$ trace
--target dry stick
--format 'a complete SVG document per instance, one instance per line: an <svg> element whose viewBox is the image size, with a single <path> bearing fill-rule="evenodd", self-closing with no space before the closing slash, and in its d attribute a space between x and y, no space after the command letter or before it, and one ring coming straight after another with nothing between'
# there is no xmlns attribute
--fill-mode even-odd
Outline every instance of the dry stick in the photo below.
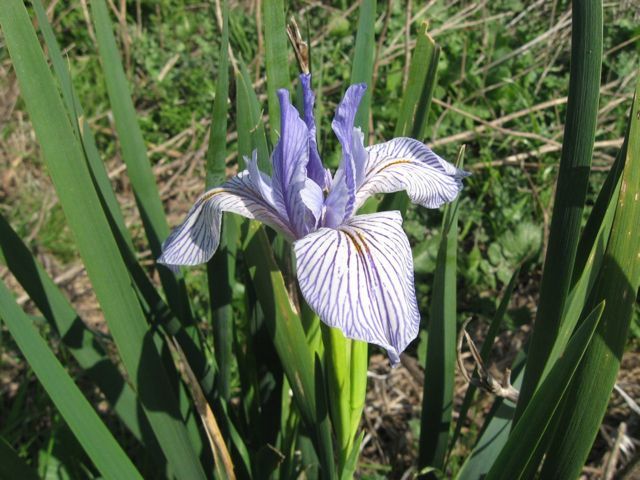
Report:
<svg viewBox="0 0 640 480"><path fill-rule="evenodd" d="M563 104L567 102L567 97L563 97L561 98L555 99L540 103L532 107L509 114L492 121L488 122L490 126L484 125L484 124L470 130L456 134L431 142L431 146L434 147L440 146L452 143L460 143L471 140L481 133L491 128L495 127L497 128L506 123L526 115L558 105Z"/></svg>
<svg viewBox="0 0 640 480"><path fill-rule="evenodd" d="M631 38L608 50L604 53L604 57L606 57L619 50L629 45L634 43L639 40L640 40L640 35L636 35Z"/></svg>
<svg viewBox="0 0 640 480"><path fill-rule="evenodd" d="M387 4L383 26L380 34L378 40L375 52L374 65L373 69L371 91L375 91L375 87L377 83L379 72L380 62L380 53L382 49L388 30L389 23L392 13L392 8L393 0L387 0Z"/></svg>
<svg viewBox="0 0 640 480"><path fill-rule="evenodd" d="M521 20L531 11L538 8L540 6L545 4L547 0L538 0L531 4L512 19L504 28L506 29L513 28Z"/></svg>
<svg viewBox="0 0 640 480"><path fill-rule="evenodd" d="M371 86L371 92L375 92L379 74L380 60L380 53L386 37L390 20L392 13L392 8L393 0L387 0L387 7L385 13L383 26L376 45ZM373 114L372 109L369 109L369 137L368 142L370 146L375 142L375 131L373 123ZM409 0L408 11L411 12L411 0Z"/></svg>
<svg viewBox="0 0 640 480"><path fill-rule="evenodd" d="M555 64L560 54L565 53L565 46L567 46L566 50L568 51L568 49L570 34L569 29L560 31L558 35L551 38L547 50L552 52L551 58L548 62L538 80L534 89L534 98L537 97L543 85L544 81ZM553 40L557 38L557 41L554 45Z"/></svg>
<svg viewBox="0 0 640 480"><path fill-rule="evenodd" d="M618 428L615 442L613 446L611 451L608 456L604 467L604 471L602 477L603 480L612 480L616 472L616 467L618 462L623 441L626 434L626 429L627 427L625 422L621 422Z"/></svg>
<svg viewBox="0 0 640 480"><path fill-rule="evenodd" d="M555 34L555 32L571 25L571 10L562 17L557 24L537 37L518 48L510 52L506 55L484 66L478 71L473 73L483 73L514 57L518 56L530 49L537 44L544 41Z"/></svg>
<svg viewBox="0 0 640 480"><path fill-rule="evenodd" d="M488 122L492 127L498 127L508 122L527 115L556 106L567 103L567 97L562 97L540 103L532 107L520 110L501 117L495 120ZM471 140L481 133L485 132L489 127L483 124L473 129L430 142L432 147L436 147L452 143L459 143ZM613 100L599 110L599 115L604 115L620 104L632 98L630 93ZM614 81L602 86L600 95L604 95L606 91L614 87L620 81Z"/></svg>
<svg viewBox="0 0 640 480"><path fill-rule="evenodd" d="M556 152L561 150L561 144L550 145L548 144L527 152L515 154L507 157L498 164L516 164L525 159L535 156L548 153ZM594 149L599 148L621 148L624 139L622 137L617 139L598 141L594 142Z"/></svg>
<svg viewBox="0 0 640 480"><path fill-rule="evenodd" d="M498 125L494 125L491 121L486 121L472 114L441 100L434 98L432 102L440 106L459 114L471 119L480 124L504 134L524 138L541 141L546 144L550 144L560 148L561 144L554 140L550 139L538 134L526 132L522 132L506 129Z"/></svg>
<svg viewBox="0 0 640 480"><path fill-rule="evenodd" d="M363 0L359 1L355 2L346 10L340 14L337 18L346 18L358 8ZM328 34L328 28L324 28L320 34L315 38L311 42L311 47L317 46Z"/></svg>
<svg viewBox="0 0 640 480"><path fill-rule="evenodd" d="M208 438L214 458L215 464L217 470L222 466L224 470L222 478L226 478L231 480L235 480L234 466L213 412L207 402L203 392L197 379L190 367L185 355L177 341L172 337L168 337L168 344L170 348L178 358L176 364L190 392Z"/></svg>
<svg viewBox="0 0 640 480"><path fill-rule="evenodd" d="M511 384L510 380L511 370L506 368L501 382L496 381L486 368L479 352L475 344L466 330L466 327L471 320L471 317L463 325L459 334L456 347L457 353L456 358L458 367L463 378L469 383L486 392L502 398L509 399L516 404L520 393ZM462 346L464 338L467 341L471 354L475 361L478 377L471 377L466 368L462 359Z"/></svg>
<svg viewBox="0 0 640 480"><path fill-rule="evenodd" d="M403 83L403 90L405 90L408 81L410 64L411 56L410 44L411 40L411 28L411 22L412 0L407 0L407 9L405 21L404 34L404 56Z"/></svg>
<svg viewBox="0 0 640 480"><path fill-rule="evenodd" d="M461 24L463 20L474 13L477 9L482 7L487 2L483 2L476 5L472 5L464 9L446 23L434 30L430 31L430 35L433 37L442 33L456 28ZM386 65L390 63L398 57L404 55L405 49L405 45L398 45L399 39L405 36L406 25L392 40L389 45L385 50L382 56L381 64ZM436 2L431 1L410 19L410 24L412 24L425 14L428 8ZM412 49L415 45L415 41L411 41L408 48ZM475 24L482 24L484 20L475 22Z"/></svg>
<svg viewBox="0 0 640 480"><path fill-rule="evenodd" d="M394 36L381 57L385 58L389 55L395 50L399 49L402 50L403 46L396 46L400 40L404 35L404 27ZM421 18L432 5L436 3L436 0L431 0L422 8L414 15L411 18L410 23L412 24ZM451 4L453 5L459 2L455 1Z"/></svg>
<svg viewBox="0 0 640 480"><path fill-rule="evenodd" d="M497 18L505 16L505 14L500 14L471 22L466 22L458 24L449 24L429 32L430 35L435 38L443 33L458 29L487 23ZM387 65L393 62L397 58L404 55L404 47L394 47L391 53L386 52L380 65ZM409 44L409 49L412 50L415 48L416 42L415 40L411 40ZM458 83L457 80L454 85Z"/></svg>
<svg viewBox="0 0 640 480"><path fill-rule="evenodd" d="M87 4L87 0L80 0L82 13L86 24L88 34L90 38L94 45L98 44L97 43L92 21L89 13L89 9Z"/></svg>

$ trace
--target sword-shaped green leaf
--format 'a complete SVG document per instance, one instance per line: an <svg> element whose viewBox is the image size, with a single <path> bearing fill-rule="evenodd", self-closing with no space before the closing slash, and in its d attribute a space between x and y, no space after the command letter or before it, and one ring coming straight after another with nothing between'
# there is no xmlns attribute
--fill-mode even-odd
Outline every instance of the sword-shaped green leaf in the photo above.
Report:
<svg viewBox="0 0 640 480"><path fill-rule="evenodd" d="M118 369L107 356L100 340L85 324L53 281L2 216L0 216L0 257L59 336L83 369L101 390L120 418L136 439L144 443L142 429L150 432L148 422L140 410L140 406L135 394L120 373Z"/></svg>
<svg viewBox="0 0 640 480"><path fill-rule="evenodd" d="M573 0L572 5L572 32L570 78L564 136L547 251L541 284L540 296L520 398L516 410L516 422L536 389L548 362L550 353L562 324L562 319L570 288L588 184L598 110L602 56L602 38L603 32L601 0Z"/></svg>
<svg viewBox="0 0 640 480"><path fill-rule="evenodd" d="M101 61L104 70L107 89L123 156L152 254L156 258L161 256L161 243L169 235L169 230L153 173L149 161L144 141L137 118L130 91L116 44L108 11L104 0L91 0L91 9ZM178 317L187 325L192 324L192 315L183 280L164 266L159 266L158 270L169 304Z"/></svg>
<svg viewBox="0 0 640 480"><path fill-rule="evenodd" d="M290 82L288 58L288 44L285 21L285 13L283 0L263 0L262 5L262 14L264 29L265 60L266 64L268 101L268 106L270 129L270 138L274 145L280 136L280 109L277 96L277 89L290 89Z"/></svg>
<svg viewBox="0 0 640 480"><path fill-rule="evenodd" d="M3 282L0 282L0 316L9 329L12 336L38 378L76 437L99 471L107 478L117 479L121 478L142 479L140 474L89 403L39 334L28 316L19 308L12 295Z"/></svg>
<svg viewBox="0 0 640 480"><path fill-rule="evenodd" d="M531 467L531 461L551 422L554 414L563 400L566 391L591 342L606 305L602 302L591 312L571 339L563 356L554 366L549 374L532 397L520 420L515 426L503 448L488 474L485 480L494 480L498 479L511 480L523 478L524 473ZM541 478L575 478L573 477L546 477Z"/></svg>
<svg viewBox="0 0 640 480"><path fill-rule="evenodd" d="M549 449L542 472L543 478L577 478L591 448L606 410L619 368L640 283L640 236L638 232L640 219L640 79L637 84L630 119L630 127L627 140L628 144L619 196L616 201L617 206L609 240L598 278L587 303L587 308L598 302L607 301L603 319L571 385L564 408L558 422L557 433Z"/></svg>
<svg viewBox="0 0 640 480"><path fill-rule="evenodd" d="M218 374L216 379L217 393L225 401L229 401L231 394L231 383L233 359L232 353L233 337L233 317L232 304L235 275L236 249L238 234L236 226L236 216L224 215L220 244L212 259L208 262L207 267L212 325ZM213 104L209 143L206 158L206 190L221 185L226 179L226 165L225 160L227 151L226 144L229 86L229 52L228 1L224 0L222 8L222 35L219 53L218 75L216 83L216 92Z"/></svg>
<svg viewBox="0 0 640 480"><path fill-rule="evenodd" d="M420 469L431 467L442 469L448 445L453 402L453 387L456 358L457 291L456 286L458 235L458 197L455 201L445 207L440 244L438 252L431 302L431 310L428 328L428 339L424 389L422 407L418 465ZM464 152L461 148L457 164L461 165Z"/></svg>
<svg viewBox="0 0 640 480"><path fill-rule="evenodd" d="M402 96L402 101L394 134L395 137L408 136L422 141L424 140L429 111L434 90L437 80L437 69L440 53L440 47L427 32L428 24L424 22L418 33L415 48L412 55L407 85ZM396 192L384 196L378 208L379 211L392 210L399 210L404 214L409 204L409 199L405 192Z"/></svg>
<svg viewBox="0 0 640 480"><path fill-rule="evenodd" d="M366 92L360 104L355 120L355 126L360 127L364 133L365 143L368 139L369 125L369 116L372 94L371 90L375 51L375 30L376 8L376 0L364 0L360 3L358 26L356 37L351 76L351 83L366 83L368 87Z"/></svg>
<svg viewBox="0 0 640 480"><path fill-rule="evenodd" d="M131 284L128 272L121 258L91 179L80 143L76 137L44 57L25 7L19 0L5 1L0 12L0 23L20 86L22 94L62 207L75 238L88 273L130 380L137 391L151 425L172 469L177 476L188 478L203 478L204 474L181 419L175 395Z"/></svg>

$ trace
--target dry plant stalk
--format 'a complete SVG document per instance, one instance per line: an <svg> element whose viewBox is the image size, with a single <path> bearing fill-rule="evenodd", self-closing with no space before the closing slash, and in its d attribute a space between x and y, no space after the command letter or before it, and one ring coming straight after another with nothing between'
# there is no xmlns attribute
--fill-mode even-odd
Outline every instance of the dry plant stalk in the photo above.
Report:
<svg viewBox="0 0 640 480"><path fill-rule="evenodd" d="M475 344L466 330L467 325L471 319L469 319L464 324L458 337L457 346L457 362L459 370L466 381L471 384L484 391L499 397L507 399L515 403L518 401L519 391L512 386L510 379L511 373L510 369L506 368L501 382L498 382L487 370ZM462 346L464 338L466 339L470 352L476 363L478 377L474 377L470 376L464 364L462 356Z"/></svg>
<svg viewBox="0 0 640 480"><path fill-rule="evenodd" d="M186 385L190 392L208 438L213 455L216 469L224 468L219 473L221 478L226 478L230 480L236 479L232 460L212 410L207 402L206 398L195 375L189 365L184 353L176 340L172 337L167 337L169 347L178 358L176 364Z"/></svg>

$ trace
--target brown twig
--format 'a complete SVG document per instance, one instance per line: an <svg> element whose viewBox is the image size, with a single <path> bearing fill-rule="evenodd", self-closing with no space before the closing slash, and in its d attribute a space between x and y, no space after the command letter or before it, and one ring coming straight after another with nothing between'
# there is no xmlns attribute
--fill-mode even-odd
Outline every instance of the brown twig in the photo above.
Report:
<svg viewBox="0 0 640 480"><path fill-rule="evenodd" d="M231 480L235 480L234 466L215 417L209 405L197 379L189 365L185 355L177 341L172 337L168 337L167 343L171 349L178 358L176 362L178 368L190 392L206 433L209 440L215 463L215 467L221 478L226 478Z"/></svg>
<svg viewBox="0 0 640 480"><path fill-rule="evenodd" d="M480 389L496 396L510 400L516 404L519 396L519 391L512 386L510 381L511 371L507 367L503 375L502 382L496 381L486 368L479 352L469 334L467 333L466 328L471 319L469 319L463 325L457 341L457 362L459 370L466 381ZM464 365L462 351L463 340L466 339L471 354L475 361L478 377L471 377Z"/></svg>
<svg viewBox="0 0 640 480"><path fill-rule="evenodd" d="M300 70L305 74L310 74L309 55L308 44L303 39L296 21L292 15L289 23L287 26L287 34L294 51Z"/></svg>

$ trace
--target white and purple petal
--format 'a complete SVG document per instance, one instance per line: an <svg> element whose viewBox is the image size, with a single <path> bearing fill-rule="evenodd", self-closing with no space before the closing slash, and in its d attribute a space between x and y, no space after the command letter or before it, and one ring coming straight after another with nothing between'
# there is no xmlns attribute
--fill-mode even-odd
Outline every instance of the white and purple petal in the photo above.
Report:
<svg viewBox="0 0 640 480"><path fill-rule="evenodd" d="M327 171L323 166L318 149L316 137L316 128L314 114L315 95L311 87L311 74L300 74L300 79L303 97L304 121L308 129L309 141L309 161L307 167L307 176L311 179L323 190L327 190L330 188L331 176L327 175Z"/></svg>
<svg viewBox="0 0 640 480"><path fill-rule="evenodd" d="M289 229L295 234L295 238L299 238L305 235L315 228L316 223L313 214L300 196L302 190L306 188L307 182L307 166L309 162L309 132L307 126L300 116L296 108L291 104L288 91L282 88L278 93L281 112L281 136L274 150L272 157L273 172L272 179L273 198L277 210L284 213Z"/></svg>
<svg viewBox="0 0 640 480"><path fill-rule="evenodd" d="M436 208L455 199L463 187L461 179L469 174L457 168L440 157L420 141L409 138L397 138L387 142L366 148L368 155L364 172L364 178L356 194L356 208L362 205L367 198L376 193L388 193L406 190L408 195L413 202L428 208Z"/></svg>
<svg viewBox="0 0 640 480"><path fill-rule="evenodd" d="M272 182L276 203L280 203L283 209L287 209L286 200L286 194L290 185L303 181L307 178L306 171L309 155L309 147L308 128L301 118L297 110L290 102L289 92L285 89L279 89L278 94L281 114L280 137L272 155Z"/></svg>
<svg viewBox="0 0 640 480"><path fill-rule="evenodd" d="M415 293L412 255L408 240L402 229L402 218L399 212L383 212L353 217L336 229L322 228L294 243L298 279L302 294L308 303L326 324L340 329L346 337L376 344L387 349L392 364L398 364L399 355L417 335L420 319Z"/></svg>
<svg viewBox="0 0 640 480"><path fill-rule="evenodd" d="M351 217L355 210L355 194L357 187L357 180L360 175L359 171L365 166L357 162L365 160L360 156L354 154L354 132L356 142L361 141L361 137L354 128L355 117L360 103L366 91L366 84L355 84L348 88L336 111L335 117L332 123L332 127L342 147L342 156L340 164L332 183L331 189L326 200L326 209L324 225L328 227L336 227ZM355 153L359 153L361 149L357 148Z"/></svg>
<svg viewBox="0 0 640 480"><path fill-rule="evenodd" d="M295 237L284 220L271 203L263 198L260 187L254 183L249 171L245 170L219 187L211 189L200 196L188 213L182 224L175 228L163 244L163 252L158 262L169 266L188 265L195 265L207 262L212 256L218 247L220 240L220 226L223 212L231 212L249 218L258 220L281 232L291 240ZM264 188L271 188L266 182Z"/></svg>

